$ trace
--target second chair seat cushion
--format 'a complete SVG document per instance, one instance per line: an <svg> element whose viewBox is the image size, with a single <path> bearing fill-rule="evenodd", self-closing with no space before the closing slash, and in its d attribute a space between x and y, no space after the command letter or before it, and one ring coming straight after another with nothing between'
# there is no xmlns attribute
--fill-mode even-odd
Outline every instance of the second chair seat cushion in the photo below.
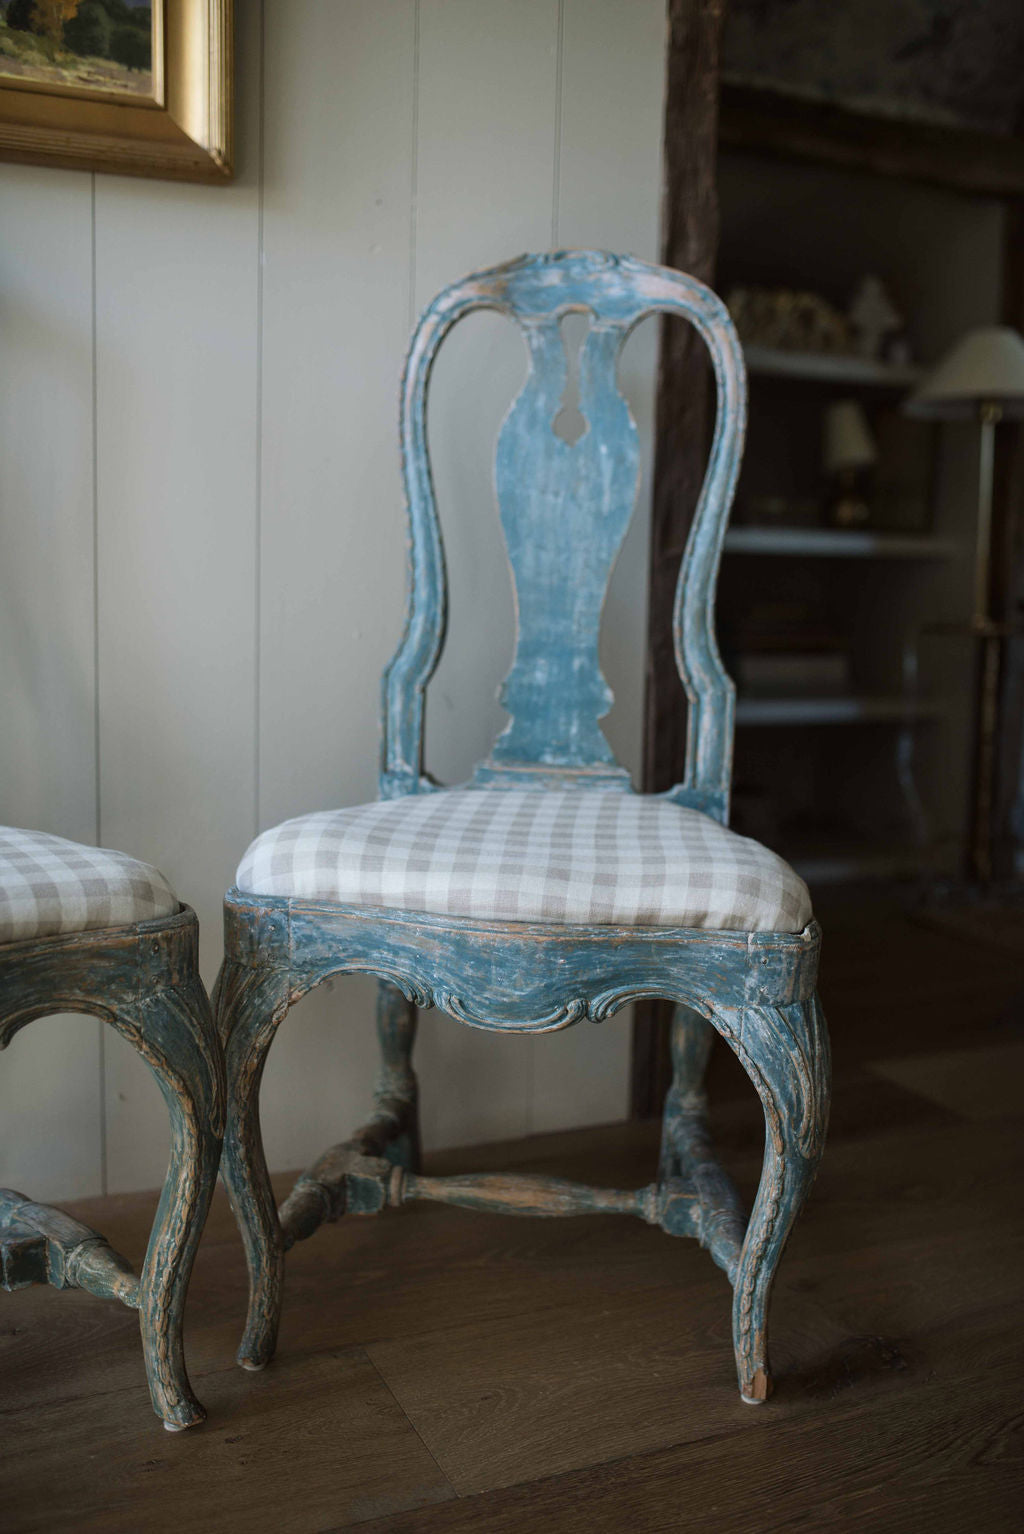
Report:
<svg viewBox="0 0 1024 1534"><path fill-rule="evenodd" d="M453 789L302 816L265 832L248 847L235 881L241 893L367 905L486 920L686 927L715 930L799 932L812 917L807 886L779 856L702 814L660 798L603 790L489 790Z"/></svg>
<svg viewBox="0 0 1024 1534"><path fill-rule="evenodd" d="M0 826L0 942L4 942L129 925L176 914L181 904L159 870L122 853L77 843L45 833Z"/></svg>

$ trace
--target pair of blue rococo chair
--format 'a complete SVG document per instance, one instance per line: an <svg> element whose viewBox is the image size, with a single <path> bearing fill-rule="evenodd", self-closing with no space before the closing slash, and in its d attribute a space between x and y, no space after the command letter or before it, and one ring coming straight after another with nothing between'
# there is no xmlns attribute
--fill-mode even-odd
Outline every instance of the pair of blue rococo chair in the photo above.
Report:
<svg viewBox="0 0 1024 1534"><path fill-rule="evenodd" d="M775 1269L821 1158L829 1101L828 1039L816 991L819 939L805 885L777 855L727 829L735 693L718 657L713 624L715 580L745 432L745 375L740 347L723 304L694 278L628 258L587 251L524 257L454 284L429 305L414 334L402 383L401 450L412 536L406 631L384 679L384 742L378 803L303 816L263 833L246 852L225 903L225 955L214 998L217 1034L196 971L196 921L153 870L117 855L16 831L0 844L0 880L15 916L24 887L36 892L0 937L0 1043L45 1010L97 1012L128 1037L155 1071L172 1113L172 1160L141 1278L93 1232L13 1191L0 1193L5 1286L44 1281L90 1288L139 1307L154 1410L173 1429L202 1419L183 1367L180 1313L218 1162L245 1242L252 1292L239 1363L259 1370L274 1354L286 1251L326 1221L421 1199L518 1214L628 1213L702 1243L733 1284L733 1334L741 1397L755 1403L770 1393L766 1316ZM601 1189L541 1176L426 1177L420 1170L416 1082L411 1063L417 1008L436 1006L471 1026L532 1034L605 1018L640 997L673 1000L672 1065L657 1179L640 1190ZM677 664L690 709L683 779L665 795L636 795L598 725L612 701L597 660L604 593L637 498L638 434L615 377L620 349L631 328L652 311L689 319L709 347L719 399L707 474L680 571L673 626ZM500 695L510 721L467 785L443 789L423 769L424 698L445 637L446 575L425 433L429 377L441 341L463 316L485 308L516 322L529 350L529 374L498 435L496 470L498 506L515 585L518 631L514 663ZM381 1070L370 1120L305 1171L279 1211L272 1195L259 1129L259 1083L276 1030L293 1003L328 977L348 973L377 975ZM763 1102L767 1134L761 1182L749 1220L710 1147L702 1078L715 1031L733 1048ZM580 311L590 319L578 370L583 433L570 443L555 428L568 378L561 321ZM63 880L78 889L50 911L44 886ZM73 873L40 872L49 857L81 862Z"/></svg>

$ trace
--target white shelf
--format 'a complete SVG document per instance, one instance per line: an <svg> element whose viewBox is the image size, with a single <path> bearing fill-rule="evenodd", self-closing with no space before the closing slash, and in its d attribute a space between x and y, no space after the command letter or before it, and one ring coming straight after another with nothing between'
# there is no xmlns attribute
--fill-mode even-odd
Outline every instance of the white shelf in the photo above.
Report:
<svg viewBox="0 0 1024 1534"><path fill-rule="evenodd" d="M910 390L924 377L924 369L913 365L894 365L852 355L790 351L754 345L743 348L748 371L754 374L902 390Z"/></svg>
<svg viewBox="0 0 1024 1534"><path fill-rule="evenodd" d="M906 559L951 559L959 553L959 546L955 540L936 538L928 535L900 534L861 530L756 526L736 526L726 532L724 547L727 552L764 555L862 558L875 557Z"/></svg>
<svg viewBox="0 0 1024 1534"><path fill-rule="evenodd" d="M908 721L938 717L942 712L942 705L933 701L923 700L909 702L899 697L887 696L857 696L842 695L818 697L743 697L736 700L736 725L765 726L874 722L879 721Z"/></svg>

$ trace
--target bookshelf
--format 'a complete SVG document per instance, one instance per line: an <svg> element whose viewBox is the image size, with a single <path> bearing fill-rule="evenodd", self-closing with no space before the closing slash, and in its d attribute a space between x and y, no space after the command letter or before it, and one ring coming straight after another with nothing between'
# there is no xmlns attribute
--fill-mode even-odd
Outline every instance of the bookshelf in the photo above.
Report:
<svg viewBox="0 0 1024 1534"><path fill-rule="evenodd" d="M906 723L939 717L943 711L943 701L934 699L907 699L901 696L844 694L835 696L747 696L738 698L736 709L736 726L779 726L821 724L858 724L876 722Z"/></svg>
<svg viewBox="0 0 1024 1534"><path fill-rule="evenodd" d="M814 292L842 311L865 274L878 275L903 316L913 364L746 345L750 406L747 452L723 558L718 607L718 639L726 666L738 683L733 825L780 851L811 882L957 872L964 842L973 677L970 645L934 637L933 627L969 612L975 507L973 439L967 429L925 427L905 419L900 406L934 360L967 328L995 321L1003 216L997 204L834 167L814 166L726 150L719 159L721 234L716 286ZM871 513L864 525L836 526L825 463L825 418L831 403L856 400L879 451L864 494Z"/></svg>
<svg viewBox="0 0 1024 1534"><path fill-rule="evenodd" d="M913 365L896 365L853 356L787 351L749 344L744 350L749 375L823 382L859 388L886 389L904 392L915 386L923 376L923 369Z"/></svg>
<svg viewBox="0 0 1024 1534"><path fill-rule="evenodd" d="M866 530L852 530L817 527L794 527L736 526L727 531L724 547L726 552L768 555L838 558L870 558L935 560L956 558L961 552L961 546L956 540L924 534L904 535Z"/></svg>

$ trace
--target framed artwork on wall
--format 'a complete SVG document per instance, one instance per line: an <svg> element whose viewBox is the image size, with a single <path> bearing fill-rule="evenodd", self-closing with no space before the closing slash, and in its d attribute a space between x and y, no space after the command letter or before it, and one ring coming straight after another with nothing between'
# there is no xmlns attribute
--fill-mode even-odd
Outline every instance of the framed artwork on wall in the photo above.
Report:
<svg viewBox="0 0 1024 1534"><path fill-rule="evenodd" d="M233 0L0 0L0 160L190 181L226 182L233 172Z"/></svg>

